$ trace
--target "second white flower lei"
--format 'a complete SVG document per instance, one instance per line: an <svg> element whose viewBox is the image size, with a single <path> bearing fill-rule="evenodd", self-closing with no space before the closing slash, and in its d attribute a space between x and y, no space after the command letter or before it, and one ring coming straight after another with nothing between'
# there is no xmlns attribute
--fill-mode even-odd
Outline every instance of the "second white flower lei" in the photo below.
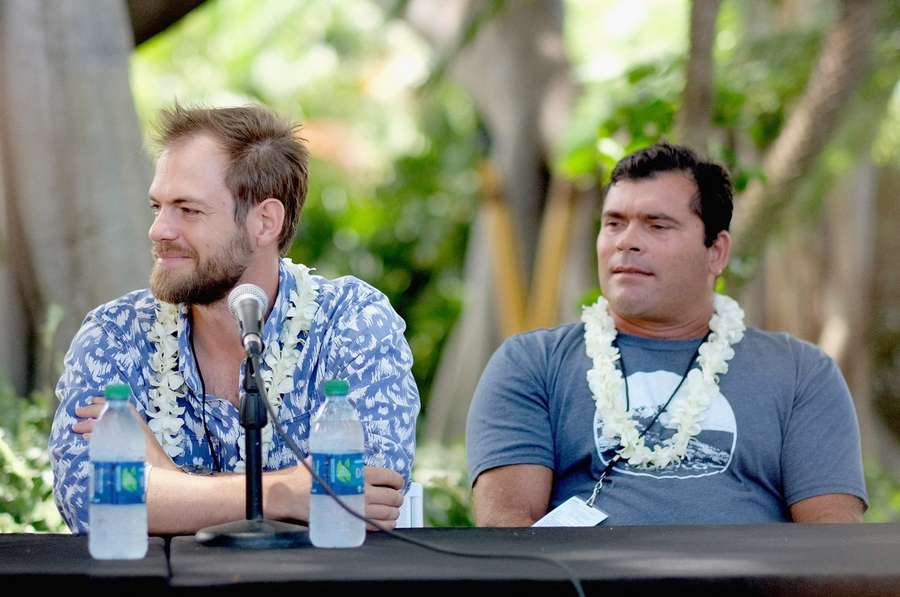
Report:
<svg viewBox="0 0 900 597"><path fill-rule="evenodd" d="M186 385L178 363L178 339L183 331L183 320L180 316L187 306L158 302L157 318L148 335L156 347L156 352L150 356L149 362L153 373L150 383L148 414L150 418L148 425L167 454L174 459L183 453L183 407L178 407L178 400L186 395ZM285 259L281 261L296 280L296 286L289 295L290 306L286 313L278 341L268 345L263 355L261 375L265 384L266 395L276 413L280 412L284 395L294 390L293 375L299 361L303 345L299 335L309 330L318 306L315 301L319 287L310 274L310 268ZM262 440L263 465L267 463L272 444L272 424L263 427ZM243 470L246 458L244 441L239 443L239 459L234 470Z"/></svg>
<svg viewBox="0 0 900 597"><path fill-rule="evenodd" d="M619 439L618 453L632 465L660 469L683 460L690 439L700 433L702 422L713 399L719 394L718 377L728 371L728 363L734 355L733 345L740 341L744 332L743 311L734 299L716 293L714 303L714 313L709 322L710 336L700 347L698 359L699 369L691 369L679 394L683 394L671 410L670 420L676 429L675 434L651 449L646 446L635 422L626 411L623 397L624 381L620 369L615 366L621 354L614 343L617 333L606 299L600 297L594 304L584 308L581 320L585 323L586 354L592 359L593 367L586 374L602 423L602 437L610 439Z"/></svg>

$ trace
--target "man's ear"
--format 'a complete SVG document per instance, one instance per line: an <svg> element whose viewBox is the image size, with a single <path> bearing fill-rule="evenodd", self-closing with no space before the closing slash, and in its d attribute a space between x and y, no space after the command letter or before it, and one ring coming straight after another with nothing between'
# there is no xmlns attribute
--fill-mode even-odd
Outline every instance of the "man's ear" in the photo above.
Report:
<svg viewBox="0 0 900 597"><path fill-rule="evenodd" d="M732 238L729 232L724 230L719 232L713 243L708 249L708 265L711 273L715 276L721 275L729 261L732 244Z"/></svg>
<svg viewBox="0 0 900 597"><path fill-rule="evenodd" d="M277 246L279 242L285 218L285 210L282 202L274 198L267 198L251 210L247 217L248 233L258 247Z"/></svg>

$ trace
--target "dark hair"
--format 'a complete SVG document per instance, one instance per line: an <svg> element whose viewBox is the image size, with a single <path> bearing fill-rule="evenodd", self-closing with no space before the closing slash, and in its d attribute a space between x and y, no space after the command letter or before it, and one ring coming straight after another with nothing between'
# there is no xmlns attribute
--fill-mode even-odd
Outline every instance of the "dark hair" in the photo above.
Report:
<svg viewBox="0 0 900 597"><path fill-rule="evenodd" d="M700 217L704 224L705 237L704 242L707 247L711 246L721 231L729 229L733 210L733 187L730 175L722 165L699 157L695 152L684 146L676 145L663 141L635 152L625 157L617 163L611 175L610 186L624 180L637 180L651 178L662 172L679 171L689 175L695 184L698 192L691 204L691 209Z"/></svg>
<svg viewBox="0 0 900 597"><path fill-rule="evenodd" d="M278 199L284 205L285 218L279 238L279 249L282 254L286 253L294 237L308 189L308 151L299 133L299 125L283 119L273 112L258 105L229 108L183 107L176 103L173 108L161 111L157 128L156 141L163 147L190 136L203 133L209 134L222 145L230 160L224 182L234 198L235 204L234 218L237 223L243 224L250 209L268 198Z"/></svg>

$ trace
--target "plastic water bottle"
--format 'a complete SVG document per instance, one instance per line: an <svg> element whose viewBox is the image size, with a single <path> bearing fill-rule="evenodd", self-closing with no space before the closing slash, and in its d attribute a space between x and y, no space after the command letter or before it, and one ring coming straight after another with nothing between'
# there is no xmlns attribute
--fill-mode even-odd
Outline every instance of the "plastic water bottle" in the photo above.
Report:
<svg viewBox="0 0 900 597"><path fill-rule="evenodd" d="M327 380L324 385L326 401L313 419L309 442L314 470L350 508L363 515L365 510L364 481L364 439L362 427L354 407L347 399L349 387L345 380ZM314 479L312 483L309 520L310 540L314 546L332 548L357 547L365 541L365 523L346 512Z"/></svg>
<svg viewBox="0 0 900 597"><path fill-rule="evenodd" d="M95 559L139 559L145 556L148 546L147 518L144 465L145 461L145 440L136 412L128 401L132 391L127 384L108 384L105 389L107 408L96 424L91 436L89 452L90 460L89 552Z"/></svg>

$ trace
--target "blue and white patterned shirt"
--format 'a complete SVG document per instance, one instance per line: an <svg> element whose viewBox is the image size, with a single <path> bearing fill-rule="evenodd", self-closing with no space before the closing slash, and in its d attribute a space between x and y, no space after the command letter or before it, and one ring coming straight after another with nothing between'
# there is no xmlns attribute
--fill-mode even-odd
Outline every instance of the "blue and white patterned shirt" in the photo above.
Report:
<svg viewBox="0 0 900 597"><path fill-rule="evenodd" d="M323 382L330 378L345 378L365 432L366 464L394 469L409 481L415 450L415 426L420 404L417 387L411 373L412 355L403 334L406 326L381 292L351 276L332 280L313 275L319 286L315 301L318 307L308 332L301 333L298 341L303 343L294 377L294 391L285 395L277 419L306 454L311 416L324 403ZM89 442L70 428L77 422L74 409L87 405L90 398L102 395L106 383L128 383L133 391L132 404L147 420L148 394L153 373L148 358L157 349L147 335L157 316L157 301L149 291L139 289L89 312L65 357L65 371L56 388L59 405L53 422L49 446L54 475L54 494L59 511L73 532L85 532L88 527ZM190 320L183 311L184 331L178 338L179 369L188 389L177 405L183 408L182 453L174 459L176 465L189 472L208 471L213 469L212 449L225 471L234 471L239 462L239 448L244 442L238 409L227 400L206 394L207 422L212 448L204 437L198 368L190 347ZM296 281L281 263L278 296L263 331L265 345L277 341ZM297 464L297 460L276 432L264 470L277 470Z"/></svg>

